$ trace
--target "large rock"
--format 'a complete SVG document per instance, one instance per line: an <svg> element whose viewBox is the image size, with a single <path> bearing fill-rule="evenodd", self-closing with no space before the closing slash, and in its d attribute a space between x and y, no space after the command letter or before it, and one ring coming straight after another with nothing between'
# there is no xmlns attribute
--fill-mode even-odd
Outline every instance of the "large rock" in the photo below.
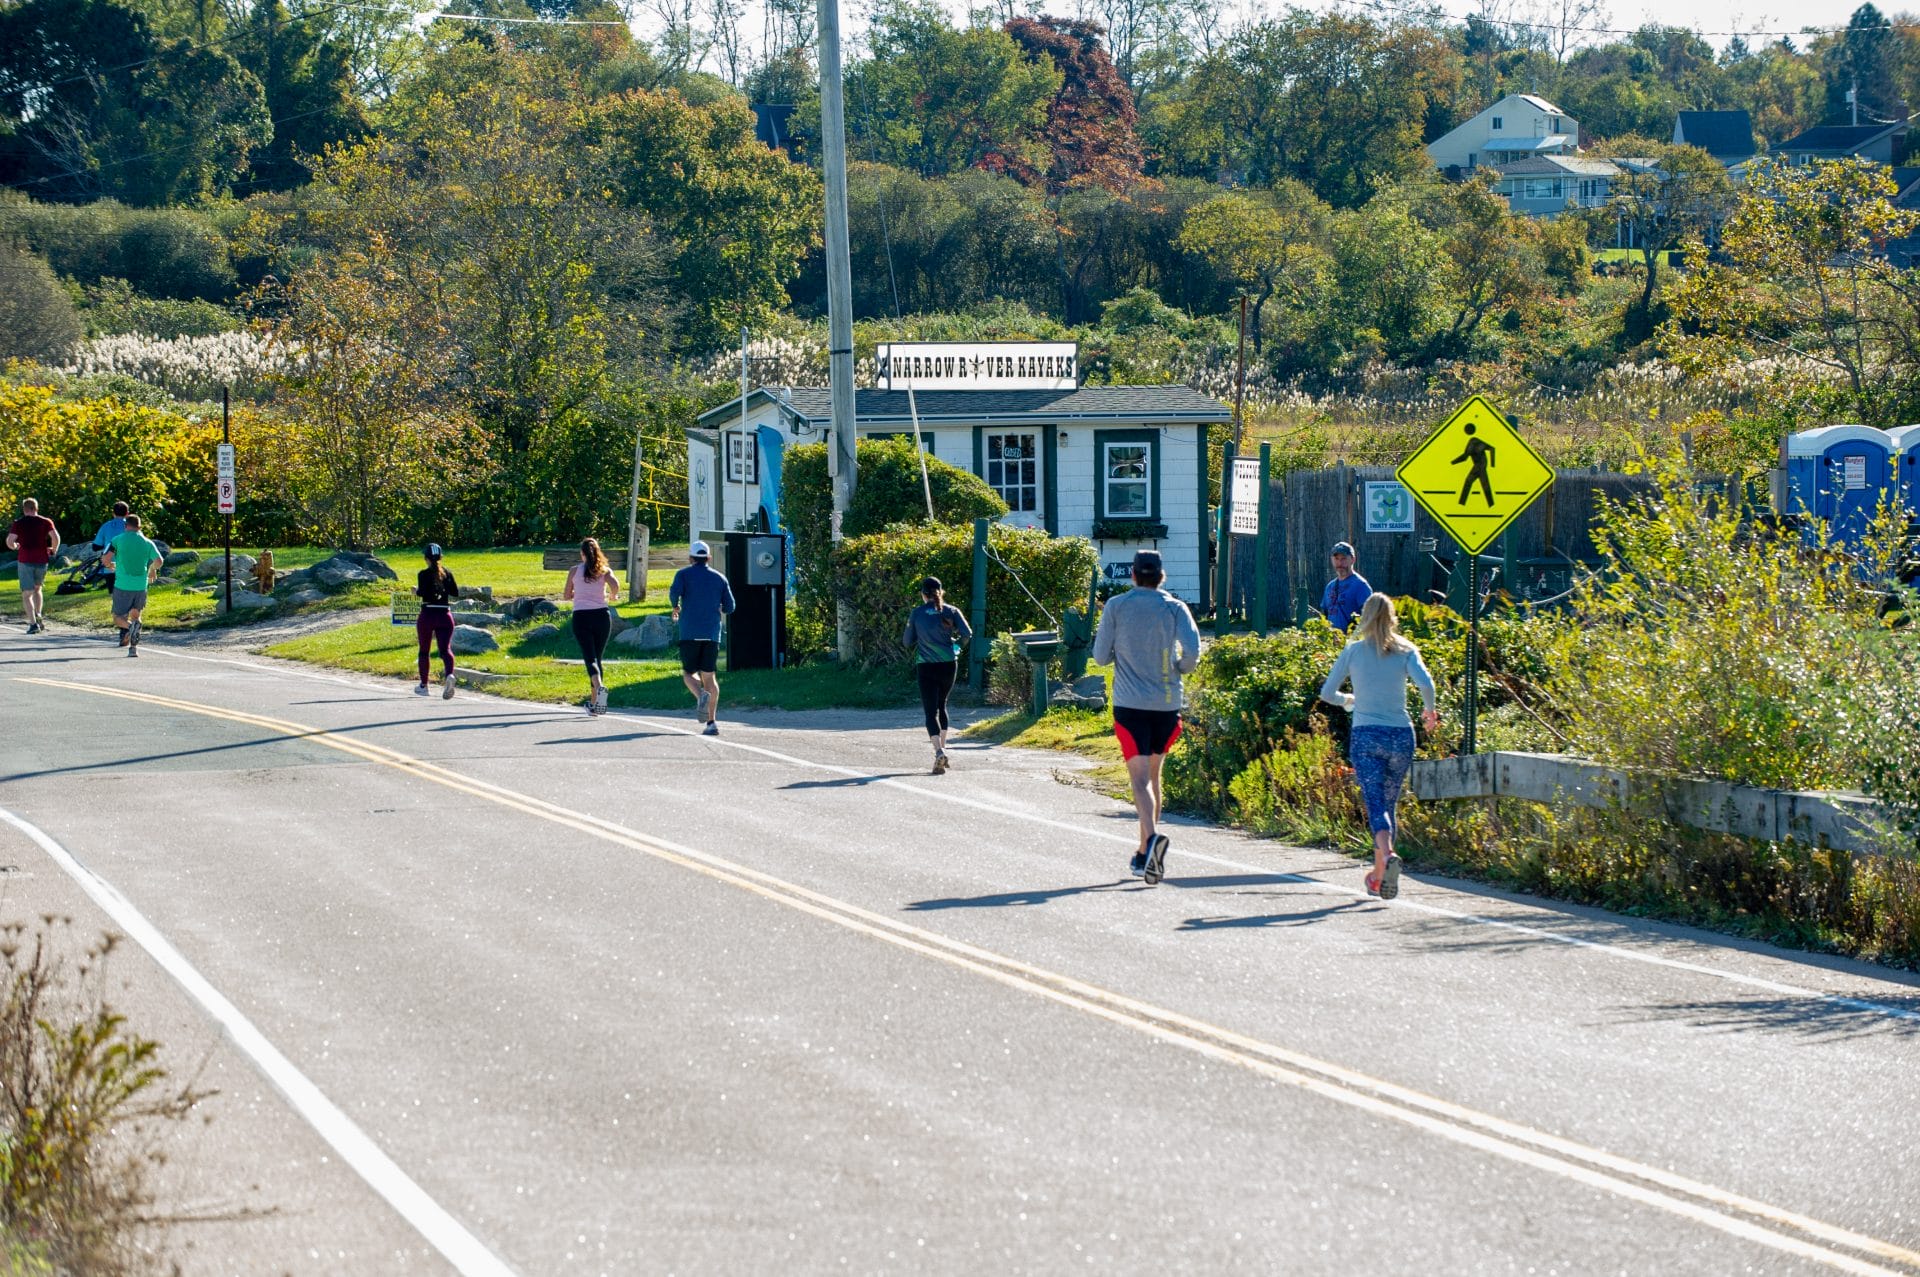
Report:
<svg viewBox="0 0 1920 1277"><path fill-rule="evenodd" d="M609 609L610 637L616 638L632 627L633 623L620 616L617 612Z"/></svg>
<svg viewBox="0 0 1920 1277"><path fill-rule="evenodd" d="M165 569L170 570L190 566L199 562L202 557L198 551L187 549L170 551L163 558L162 562Z"/></svg>
<svg viewBox="0 0 1920 1277"><path fill-rule="evenodd" d="M343 550L336 553L322 563L342 563L357 566L379 579L396 580L398 575L389 565L373 554Z"/></svg>
<svg viewBox="0 0 1920 1277"><path fill-rule="evenodd" d="M227 558L223 555L204 557L193 566L191 575L197 578L224 579ZM250 576L257 561L253 556L235 552L232 557L232 572L236 582Z"/></svg>
<svg viewBox="0 0 1920 1277"><path fill-rule="evenodd" d="M532 607L531 616L545 616L557 614L560 610L556 604L545 598L537 598L532 601Z"/></svg>
<svg viewBox="0 0 1920 1277"><path fill-rule="evenodd" d="M676 626L667 615L655 613L646 616L636 625L621 634L617 641L623 645L633 647L643 651L664 651L676 641L677 633Z"/></svg>
<svg viewBox="0 0 1920 1277"><path fill-rule="evenodd" d="M1049 700L1051 705L1074 707L1098 710L1105 708L1107 701L1105 680L1097 675L1088 675L1069 683L1053 684Z"/></svg>
<svg viewBox="0 0 1920 1277"><path fill-rule="evenodd" d="M284 600L288 603L294 605L306 605L323 601L329 596L324 591L310 585L284 593Z"/></svg>
<svg viewBox="0 0 1920 1277"><path fill-rule="evenodd" d="M559 626L552 624L542 624L527 631L524 637L530 641L539 641L557 638L561 635L562 631Z"/></svg>
<svg viewBox="0 0 1920 1277"><path fill-rule="evenodd" d="M263 608L272 609L277 603L272 596L236 587L232 593L232 605L235 610ZM223 613L227 610L227 599L224 589L217 589L214 593L216 612Z"/></svg>
<svg viewBox="0 0 1920 1277"><path fill-rule="evenodd" d="M313 579L322 587L335 590L357 583L369 583L380 579L375 574L356 564L334 560L327 560L312 567Z"/></svg>
<svg viewBox="0 0 1920 1277"><path fill-rule="evenodd" d="M450 649L455 653L462 655L473 655L499 650L499 643L493 635L484 629L468 625L455 625Z"/></svg>
<svg viewBox="0 0 1920 1277"><path fill-rule="evenodd" d="M453 617L457 624L465 624L490 629L495 628L507 623L509 619L505 614L469 611L455 609Z"/></svg>

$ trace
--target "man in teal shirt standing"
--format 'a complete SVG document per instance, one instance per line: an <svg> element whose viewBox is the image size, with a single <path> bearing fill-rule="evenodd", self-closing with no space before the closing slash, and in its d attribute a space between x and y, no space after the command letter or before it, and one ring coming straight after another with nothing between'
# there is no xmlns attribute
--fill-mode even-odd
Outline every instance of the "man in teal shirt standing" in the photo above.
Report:
<svg viewBox="0 0 1920 1277"><path fill-rule="evenodd" d="M157 574L163 557L157 545L143 534L140 516L130 514L126 516L125 529L108 544L103 564L115 573L112 595L112 612L115 625L121 630L120 645L127 648L129 657L136 657L141 628L140 617L146 603L149 584Z"/></svg>

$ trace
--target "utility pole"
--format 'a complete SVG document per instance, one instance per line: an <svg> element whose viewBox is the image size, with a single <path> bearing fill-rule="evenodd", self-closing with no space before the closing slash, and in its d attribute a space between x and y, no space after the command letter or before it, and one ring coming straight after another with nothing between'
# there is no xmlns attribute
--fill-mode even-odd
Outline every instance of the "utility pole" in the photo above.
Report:
<svg viewBox="0 0 1920 1277"><path fill-rule="evenodd" d="M838 0L817 0L817 10L826 210L825 261L828 288L831 425L829 460L833 500L831 539L836 544L843 539L843 523L856 489L857 462L846 168L844 100ZM854 657L854 625L850 606L842 600L837 606L837 651L843 661Z"/></svg>

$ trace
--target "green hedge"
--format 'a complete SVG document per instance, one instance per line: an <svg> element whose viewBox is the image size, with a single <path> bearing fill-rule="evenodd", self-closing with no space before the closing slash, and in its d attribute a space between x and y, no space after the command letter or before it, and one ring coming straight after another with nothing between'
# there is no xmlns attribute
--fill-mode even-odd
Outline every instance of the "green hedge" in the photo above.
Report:
<svg viewBox="0 0 1920 1277"><path fill-rule="evenodd" d="M787 449L782 478L781 521L793 533L798 606L814 623L832 628L833 598L830 570L832 496L825 443ZM926 508L917 449L906 439L866 440L858 443L858 482L843 528L844 537L855 538L877 533L895 524L923 522ZM978 517L1000 518L1008 507L982 478L930 456L926 464L937 517L944 524L969 525Z"/></svg>
<svg viewBox="0 0 1920 1277"><path fill-rule="evenodd" d="M906 662L913 657L898 641L909 609L918 602L918 580L931 573L946 584L948 601L972 617L972 528L963 526L899 524L871 535L843 540L832 560L831 579L839 594L853 605L859 658L868 663ZM974 640L983 643L996 632L1053 628L1047 616L1022 589L1014 573L1057 620L1067 606L1083 601L1098 560L1094 544L1082 538L1056 538L1042 531L995 524L988 535L991 551L1008 566L989 564L985 628Z"/></svg>

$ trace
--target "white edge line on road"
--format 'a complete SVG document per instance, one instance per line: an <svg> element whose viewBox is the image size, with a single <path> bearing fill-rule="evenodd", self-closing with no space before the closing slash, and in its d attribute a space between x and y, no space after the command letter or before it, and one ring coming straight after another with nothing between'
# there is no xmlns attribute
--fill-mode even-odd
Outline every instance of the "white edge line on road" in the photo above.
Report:
<svg viewBox="0 0 1920 1277"><path fill-rule="evenodd" d="M1920 1012L1739 973L1502 919L1402 898L1390 907L1503 930L1655 966L1697 974L1756 989L1905 1021L1920 1021ZM1050 828L1132 846L1136 838L1056 820L966 796L949 793L884 776L877 783L919 795ZM648 725L788 763L857 778L870 774L851 768L810 760L723 737L708 738L673 721L625 714L619 715ZM1189 850L1180 850L1181 858L1319 887L1331 892L1363 899L1373 899L1359 889L1303 874L1284 871Z"/></svg>
<svg viewBox="0 0 1920 1277"><path fill-rule="evenodd" d="M514 1277L514 1271L419 1186L271 1042L244 1014L200 973L118 889L91 871L55 839L13 812L0 807L0 818L33 841L220 1026L224 1033L297 1112L356 1173L461 1273L473 1277Z"/></svg>
<svg viewBox="0 0 1920 1277"><path fill-rule="evenodd" d="M1512 921L1409 899L1404 895L1390 907L1506 931L1652 966L1704 976L1748 988L1908 1022L1920 1022L1920 1012L1749 975ZM1135 843L1134 837L1052 819L990 802L916 785L894 778L881 778L877 783L925 797L1078 835L1128 845ZM789 764L848 777L865 777L869 772L804 758L725 737L707 738L680 723L617 710L599 721L606 727L625 719ZM232 666L266 674L285 675L378 692L392 700L409 699L410 693L390 692L365 678L355 679L284 666L189 653L161 646L157 650L181 659ZM1359 899L1373 899L1360 890L1324 879L1182 849L1181 858L1304 884ZM553 717L568 722L576 716L562 711Z"/></svg>

